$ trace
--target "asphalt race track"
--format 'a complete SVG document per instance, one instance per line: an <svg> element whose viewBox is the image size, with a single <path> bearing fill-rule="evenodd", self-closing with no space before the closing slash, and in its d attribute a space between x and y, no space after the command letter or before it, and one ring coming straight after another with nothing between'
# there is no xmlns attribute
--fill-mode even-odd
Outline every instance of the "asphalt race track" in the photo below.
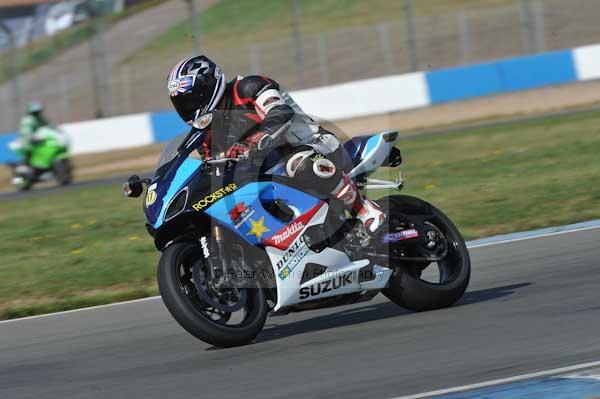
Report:
<svg viewBox="0 0 600 399"><path fill-rule="evenodd" d="M45 317L0 323L0 398L284 398L338 397L383 399L469 384L600 360L600 244L600 229L587 230L471 249L474 279L466 296L455 308L425 313L410 313L390 303L381 295L371 302L268 319L266 328L255 343L245 347L223 350L214 348L192 338L173 321L160 300L154 299Z"/></svg>

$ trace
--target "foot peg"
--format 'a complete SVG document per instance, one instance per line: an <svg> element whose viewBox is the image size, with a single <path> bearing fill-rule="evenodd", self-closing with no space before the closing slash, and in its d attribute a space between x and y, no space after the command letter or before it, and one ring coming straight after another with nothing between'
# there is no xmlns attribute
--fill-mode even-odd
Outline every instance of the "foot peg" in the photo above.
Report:
<svg viewBox="0 0 600 399"><path fill-rule="evenodd" d="M392 189L400 191L404 187L404 182L401 171L395 181L390 181L367 178L365 184L361 188L369 190L386 189Z"/></svg>

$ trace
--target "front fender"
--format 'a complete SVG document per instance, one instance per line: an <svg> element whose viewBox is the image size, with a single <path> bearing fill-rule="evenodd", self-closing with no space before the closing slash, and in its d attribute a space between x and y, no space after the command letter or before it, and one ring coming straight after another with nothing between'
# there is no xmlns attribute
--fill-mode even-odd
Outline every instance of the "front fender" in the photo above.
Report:
<svg viewBox="0 0 600 399"><path fill-rule="evenodd" d="M166 247L174 242L178 242L183 240L198 239L203 236L209 236L211 231L212 224L217 222L212 220L207 214L190 211L186 211L162 224L156 229L150 224L146 222L146 227L149 233L154 239L155 247L162 252Z"/></svg>

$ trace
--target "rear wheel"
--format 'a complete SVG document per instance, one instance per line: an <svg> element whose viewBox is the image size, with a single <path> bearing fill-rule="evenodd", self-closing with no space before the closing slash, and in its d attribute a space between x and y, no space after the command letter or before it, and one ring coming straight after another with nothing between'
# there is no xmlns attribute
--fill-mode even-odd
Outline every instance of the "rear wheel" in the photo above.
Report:
<svg viewBox="0 0 600 399"><path fill-rule="evenodd" d="M160 294L167 308L178 323L188 332L203 341L219 347L230 347L243 345L252 341L263 328L268 310L263 290L256 288L216 288L210 278L210 257L205 257L203 249L199 243L186 242L173 244L164 251L158 266L158 282Z"/></svg>
<svg viewBox="0 0 600 399"><path fill-rule="evenodd" d="M56 161L55 162L53 168L54 173L59 184L64 186L70 184L72 181L72 167L70 161L67 159L61 159Z"/></svg>
<svg viewBox="0 0 600 399"><path fill-rule="evenodd" d="M395 268L394 273L389 282L389 287L381 291L395 303L410 310L423 311L438 309L451 306L461 298L466 290L470 279L470 257L463 238L457 228L445 214L427 202L417 198L406 196L391 196L378 201L388 216L389 231L395 231L407 228L405 219L401 215L417 218L439 239L444 240L445 252L441 259L435 262L405 262L389 265ZM396 249L390 247L391 253Z"/></svg>

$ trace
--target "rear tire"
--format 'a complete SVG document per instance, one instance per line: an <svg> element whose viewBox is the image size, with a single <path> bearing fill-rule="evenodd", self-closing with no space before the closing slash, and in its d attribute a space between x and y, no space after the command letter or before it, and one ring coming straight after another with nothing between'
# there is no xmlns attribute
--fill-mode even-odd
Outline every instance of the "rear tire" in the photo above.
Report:
<svg viewBox="0 0 600 399"><path fill-rule="evenodd" d="M218 347L233 347L248 344L259 334L265 323L268 310L266 299L262 290L257 288L247 289L247 300L248 313L241 324L232 326L226 324L231 316L222 311L220 320L211 319L204 310L211 307L204 302L199 295L190 292L198 289L191 286L182 274L182 272L190 262L195 262L203 258L202 249L198 243L184 242L171 245L163 253L158 264L158 285L161 296L168 310L179 324L192 335L203 341ZM182 280L187 286L182 288Z"/></svg>
<svg viewBox="0 0 600 399"><path fill-rule="evenodd" d="M420 215L430 215L431 223L441 230L445 236L448 243L449 253L445 256L450 258L445 262L451 262L452 270L448 280L438 284L425 281L420 278L420 273L408 265L390 265L396 268L389 282L388 288L381 290L383 294L395 303L405 308L415 311L426 311L449 307L456 303L464 294L470 281L470 257L464 239L452 221L441 211L425 201L414 197L404 196L390 196L378 202L389 217L390 223L393 223L393 214Z"/></svg>
<svg viewBox="0 0 600 399"><path fill-rule="evenodd" d="M72 167L70 161L67 159L60 159L55 162L53 169L56 179L61 186L69 185L72 181Z"/></svg>

